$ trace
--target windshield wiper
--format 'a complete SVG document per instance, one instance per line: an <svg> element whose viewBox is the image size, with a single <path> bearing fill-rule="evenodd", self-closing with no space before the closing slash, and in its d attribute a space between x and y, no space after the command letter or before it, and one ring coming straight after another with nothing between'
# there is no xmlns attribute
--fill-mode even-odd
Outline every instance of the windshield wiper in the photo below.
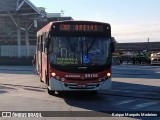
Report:
<svg viewBox="0 0 160 120"><path fill-rule="evenodd" d="M76 43L74 43L73 47L71 42L68 36L67 38L67 42L68 42L72 52L74 53L74 59L75 57L75 46L76 48L75 44Z"/></svg>
<svg viewBox="0 0 160 120"><path fill-rule="evenodd" d="M93 46L96 41L96 38L94 38L94 39L89 47L88 46L88 45L87 44L88 50L87 52L91 50Z"/></svg>

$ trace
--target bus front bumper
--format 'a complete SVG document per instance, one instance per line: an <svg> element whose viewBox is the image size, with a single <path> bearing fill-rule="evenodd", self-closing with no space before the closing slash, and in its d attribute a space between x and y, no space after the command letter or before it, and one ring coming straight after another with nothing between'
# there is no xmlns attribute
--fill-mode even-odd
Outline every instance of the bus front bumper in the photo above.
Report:
<svg viewBox="0 0 160 120"><path fill-rule="evenodd" d="M111 85L112 83L111 78L108 79L101 82L95 83L88 83L82 84L71 82L73 83L68 83L57 80L55 78L51 78L49 81L49 84L48 88L52 91L102 91L111 89Z"/></svg>

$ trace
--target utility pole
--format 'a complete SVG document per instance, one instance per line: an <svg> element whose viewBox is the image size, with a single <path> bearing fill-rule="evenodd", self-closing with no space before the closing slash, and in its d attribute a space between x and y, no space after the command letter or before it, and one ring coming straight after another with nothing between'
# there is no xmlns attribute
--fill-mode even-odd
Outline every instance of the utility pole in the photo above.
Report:
<svg viewBox="0 0 160 120"><path fill-rule="evenodd" d="M61 10L61 17L65 16L64 15L64 10Z"/></svg>

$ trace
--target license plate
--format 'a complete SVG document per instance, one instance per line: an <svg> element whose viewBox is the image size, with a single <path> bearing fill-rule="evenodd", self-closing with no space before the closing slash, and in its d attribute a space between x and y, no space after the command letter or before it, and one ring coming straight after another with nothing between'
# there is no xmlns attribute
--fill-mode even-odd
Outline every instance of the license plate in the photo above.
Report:
<svg viewBox="0 0 160 120"><path fill-rule="evenodd" d="M80 84L81 85L77 85L77 87L82 88L88 87L86 85Z"/></svg>

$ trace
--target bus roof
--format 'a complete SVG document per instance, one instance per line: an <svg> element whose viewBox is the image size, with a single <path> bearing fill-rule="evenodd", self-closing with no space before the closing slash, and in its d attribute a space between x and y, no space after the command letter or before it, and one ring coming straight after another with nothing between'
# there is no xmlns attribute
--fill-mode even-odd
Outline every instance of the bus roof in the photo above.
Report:
<svg viewBox="0 0 160 120"><path fill-rule="evenodd" d="M44 33L49 32L53 24L60 23L68 23L73 22L71 23L76 23L83 22L81 23L86 22L91 23L102 24L110 26L110 24L108 23L101 22L93 21L89 21L75 20L67 20L65 21L57 21L51 22L49 23L37 32L37 36L42 35Z"/></svg>

